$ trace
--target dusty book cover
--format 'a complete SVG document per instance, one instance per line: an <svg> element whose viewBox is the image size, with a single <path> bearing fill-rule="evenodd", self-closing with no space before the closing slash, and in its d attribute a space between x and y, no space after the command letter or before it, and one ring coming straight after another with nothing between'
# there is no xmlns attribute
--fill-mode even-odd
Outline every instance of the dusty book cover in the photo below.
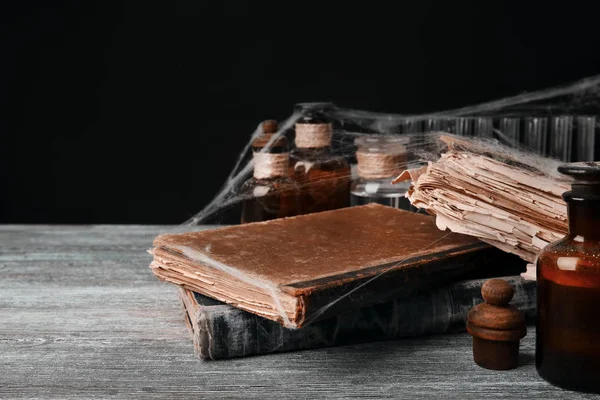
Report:
<svg viewBox="0 0 600 400"><path fill-rule="evenodd" d="M154 241L152 270L159 278L241 309L281 323L284 327L297 328L345 311L411 295L417 292L468 277L489 274L498 269L511 269L517 273L525 268L518 260L472 237L438 230L432 217L374 204L198 232L159 235Z"/></svg>

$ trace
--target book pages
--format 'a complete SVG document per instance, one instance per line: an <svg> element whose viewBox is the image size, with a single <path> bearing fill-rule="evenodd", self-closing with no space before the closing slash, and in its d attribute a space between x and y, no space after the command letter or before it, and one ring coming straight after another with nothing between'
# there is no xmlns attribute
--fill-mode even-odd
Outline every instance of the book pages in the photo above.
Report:
<svg viewBox="0 0 600 400"><path fill-rule="evenodd" d="M412 180L413 184L407 195L412 205L435 215L438 228L473 236L500 249L517 255L533 264L539 251L551 242L561 239L568 232L567 209L561 195L570 189L569 179L556 174L555 163L546 159L539 160L530 155L520 157L521 153L497 144L444 135L440 139L448 144L448 149L439 160L419 169L404 171L394 182ZM531 264L525 276L535 279L535 266Z"/></svg>

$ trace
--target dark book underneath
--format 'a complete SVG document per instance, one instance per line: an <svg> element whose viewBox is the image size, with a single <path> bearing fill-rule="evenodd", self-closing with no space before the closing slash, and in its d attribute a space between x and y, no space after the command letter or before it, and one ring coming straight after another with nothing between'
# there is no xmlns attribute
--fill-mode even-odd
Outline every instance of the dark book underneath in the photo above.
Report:
<svg viewBox="0 0 600 400"><path fill-rule="evenodd" d="M426 335L464 331L468 312L474 306L482 302L481 287L486 279L459 282L408 298L395 300L341 314L298 329L288 329L275 322L217 301L181 287L180 294L188 325L196 352L201 358L210 360L344 345ZM504 277L516 288L512 304L524 312L530 321L536 316L536 282L524 280L519 276Z"/></svg>
<svg viewBox="0 0 600 400"><path fill-rule="evenodd" d="M150 266L157 277L244 310L278 322L287 327L296 328L350 310L412 295L417 292L482 274L499 274L496 268L503 268L507 275L524 271L525 263L470 236L440 231L432 217L375 204L361 206L268 221L226 227L206 231L160 235L154 240L152 252L154 258Z"/></svg>

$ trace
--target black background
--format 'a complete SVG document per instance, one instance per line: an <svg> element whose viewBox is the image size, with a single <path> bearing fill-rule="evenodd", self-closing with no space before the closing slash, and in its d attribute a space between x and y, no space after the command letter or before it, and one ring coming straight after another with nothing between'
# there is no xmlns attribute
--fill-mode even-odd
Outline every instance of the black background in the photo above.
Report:
<svg viewBox="0 0 600 400"><path fill-rule="evenodd" d="M437 111L476 103L572 81L599 72L597 10L580 3L457 1L375 2L329 2L185 1L94 2L4 1L0 7L2 26L0 95L1 161L0 223L180 223L198 211L216 194L258 121L269 118L282 120L291 114L294 103L305 101L332 101L339 106L385 112L405 113Z"/></svg>

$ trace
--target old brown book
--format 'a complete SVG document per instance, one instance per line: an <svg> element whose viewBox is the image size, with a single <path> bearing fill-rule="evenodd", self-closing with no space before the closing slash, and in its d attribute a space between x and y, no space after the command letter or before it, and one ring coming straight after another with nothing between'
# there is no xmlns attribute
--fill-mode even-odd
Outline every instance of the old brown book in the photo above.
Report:
<svg viewBox="0 0 600 400"><path fill-rule="evenodd" d="M476 239L467 236L438 230L431 217L379 205L369 205L198 232L159 235L154 241L152 270L159 278L272 320L278 321L287 327L296 328L347 310L409 295L463 278L498 274L497 265L517 273L525 269L518 260Z"/></svg>

